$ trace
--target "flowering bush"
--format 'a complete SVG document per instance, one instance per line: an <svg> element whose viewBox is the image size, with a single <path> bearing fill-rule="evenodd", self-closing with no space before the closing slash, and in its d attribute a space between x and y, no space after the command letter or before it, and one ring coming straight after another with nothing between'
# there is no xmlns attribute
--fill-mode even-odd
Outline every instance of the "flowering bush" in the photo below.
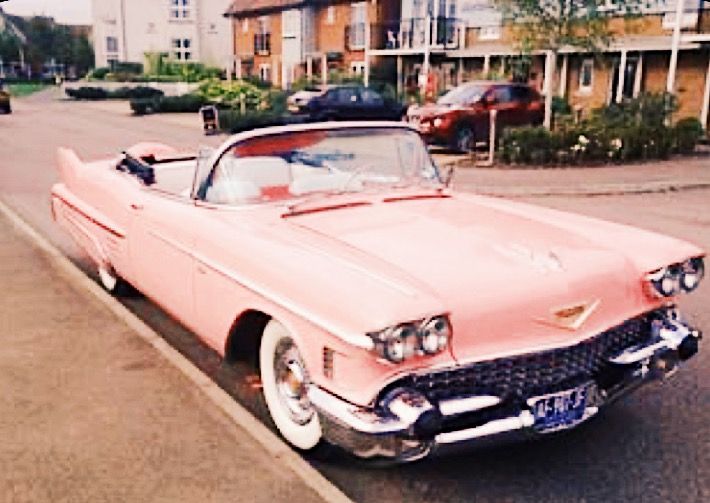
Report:
<svg viewBox="0 0 710 503"><path fill-rule="evenodd" d="M674 99L668 95L650 95L642 96L622 105L612 105L595 110L590 117L577 124L562 120L557 129L550 131L537 127L527 127L505 131L500 142L500 157L505 162L520 164L590 164L667 158L671 152L691 153L704 132L696 119L683 119L673 127L666 126L666 119L677 108Z"/></svg>

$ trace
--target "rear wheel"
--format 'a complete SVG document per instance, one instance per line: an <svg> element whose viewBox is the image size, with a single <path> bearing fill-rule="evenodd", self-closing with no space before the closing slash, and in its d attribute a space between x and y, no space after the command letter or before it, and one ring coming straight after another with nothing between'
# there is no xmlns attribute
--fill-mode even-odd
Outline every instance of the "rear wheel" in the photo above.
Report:
<svg viewBox="0 0 710 503"><path fill-rule="evenodd" d="M99 282L106 291L111 294L117 296L123 296L128 295L134 291L130 284L117 275L115 271L108 266L101 265L98 269Z"/></svg>
<svg viewBox="0 0 710 503"><path fill-rule="evenodd" d="M458 152L469 153L474 151L476 143L474 131L470 126L462 125L457 128L454 140L454 147Z"/></svg>
<svg viewBox="0 0 710 503"><path fill-rule="evenodd" d="M275 320L271 320L264 329L259 352L260 370L264 397L272 419L282 436L293 446L304 451L310 451L323 443L320 420L315 409L308 399L307 392L310 381L307 369L299 350L286 328Z"/></svg>

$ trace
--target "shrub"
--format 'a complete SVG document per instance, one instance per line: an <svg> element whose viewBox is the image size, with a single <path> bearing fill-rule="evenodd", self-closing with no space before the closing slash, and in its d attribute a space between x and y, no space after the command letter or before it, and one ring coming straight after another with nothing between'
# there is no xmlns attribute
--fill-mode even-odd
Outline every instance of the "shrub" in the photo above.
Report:
<svg viewBox="0 0 710 503"><path fill-rule="evenodd" d="M122 87L109 92L109 97L113 99L129 99L152 98L162 96L164 95L163 91L147 86L138 86L136 87Z"/></svg>
<svg viewBox="0 0 710 503"><path fill-rule="evenodd" d="M143 64L136 62L116 62L111 66L111 70L113 73L132 74L143 74Z"/></svg>
<svg viewBox="0 0 710 503"><path fill-rule="evenodd" d="M161 61L151 69L157 72L147 78L160 77L169 77L174 80L186 82L198 82L206 79L217 78L221 76L222 70L218 68L207 67L201 63L189 62Z"/></svg>
<svg viewBox="0 0 710 503"><path fill-rule="evenodd" d="M701 123L698 119L692 117L688 117L678 121L675 125L673 131L674 148L678 153L689 154L693 152L697 144L706 133Z"/></svg>
<svg viewBox="0 0 710 503"><path fill-rule="evenodd" d="M158 100L159 106L156 111L163 113L197 113L201 107L207 104L207 101L201 96L193 94L187 94L180 96L174 96L164 97Z"/></svg>
<svg viewBox="0 0 710 503"><path fill-rule="evenodd" d="M88 76L89 80L103 80L106 76L111 70L107 67L98 67L91 71Z"/></svg>
<svg viewBox="0 0 710 503"><path fill-rule="evenodd" d="M224 110L220 110L219 119L220 130L227 131L233 134L258 128L271 126L282 125L285 123L283 115L275 113L271 111L251 111L243 114L235 110L228 109Z"/></svg>
<svg viewBox="0 0 710 503"><path fill-rule="evenodd" d="M130 107L135 115L143 115L150 114L156 112L159 107L159 99L151 98L140 98L130 100Z"/></svg>
<svg viewBox="0 0 710 503"><path fill-rule="evenodd" d="M164 95L163 91L153 88L145 86L140 86L133 88L127 87L123 87L113 90L107 90L100 87L90 87L86 86L78 88L66 90L66 94L72 98L82 100L126 99L158 97Z"/></svg>
<svg viewBox="0 0 710 503"><path fill-rule="evenodd" d="M192 94L179 96L161 96L149 98L135 98L130 101L130 106L135 115L142 115L154 113L196 113L203 106L209 103L200 96Z"/></svg>
<svg viewBox="0 0 710 503"><path fill-rule="evenodd" d="M269 94L266 90L260 89L251 83L241 80L229 82L214 80L210 80L201 84L197 91L198 95L213 103L240 109L243 107L247 110L256 110L262 108L266 108Z"/></svg>
<svg viewBox="0 0 710 503"><path fill-rule="evenodd" d="M603 163L667 158L673 150L680 152L691 152L704 131L696 119L682 120L672 129L666 126L666 121L677 108L676 100L668 94L648 94L622 104L615 104L594 110L589 118L577 124L560 120L557 129L551 132L543 128L529 127L505 131L501 137L500 156L503 161L521 164L552 164Z"/></svg>
<svg viewBox="0 0 710 503"><path fill-rule="evenodd" d="M66 93L69 97L80 100L104 100L108 98L109 94L105 89L97 87L81 87L73 89L66 89Z"/></svg>

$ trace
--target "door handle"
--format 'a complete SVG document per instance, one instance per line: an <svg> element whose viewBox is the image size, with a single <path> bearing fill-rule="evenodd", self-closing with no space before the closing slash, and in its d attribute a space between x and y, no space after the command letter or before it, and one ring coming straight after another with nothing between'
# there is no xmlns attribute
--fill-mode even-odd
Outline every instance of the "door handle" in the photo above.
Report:
<svg viewBox="0 0 710 503"><path fill-rule="evenodd" d="M130 203L130 208L134 210L141 210L145 207L141 204L139 203Z"/></svg>

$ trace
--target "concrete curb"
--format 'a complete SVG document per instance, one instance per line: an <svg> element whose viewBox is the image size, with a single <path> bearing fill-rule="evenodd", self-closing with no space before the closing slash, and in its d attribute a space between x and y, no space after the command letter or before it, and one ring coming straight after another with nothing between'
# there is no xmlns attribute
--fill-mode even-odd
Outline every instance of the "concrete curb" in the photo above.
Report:
<svg viewBox="0 0 710 503"><path fill-rule="evenodd" d="M285 465L309 487L328 503L354 503L348 497L287 445L270 430L181 354L173 348L153 330L87 276L44 237L26 222L6 204L0 199L0 212L19 230L27 236L34 245L46 255L66 278L80 288L87 290L106 306L117 318L126 324L153 347L172 365L184 375L221 410L265 449L271 457Z"/></svg>
<svg viewBox="0 0 710 503"><path fill-rule="evenodd" d="M484 195L507 197L538 197L561 196L573 196L583 197L617 195L675 192L698 189L710 188L710 181L697 180L688 182L670 181L650 182L639 184L602 184L583 187L502 187L485 186L475 187L473 192Z"/></svg>

